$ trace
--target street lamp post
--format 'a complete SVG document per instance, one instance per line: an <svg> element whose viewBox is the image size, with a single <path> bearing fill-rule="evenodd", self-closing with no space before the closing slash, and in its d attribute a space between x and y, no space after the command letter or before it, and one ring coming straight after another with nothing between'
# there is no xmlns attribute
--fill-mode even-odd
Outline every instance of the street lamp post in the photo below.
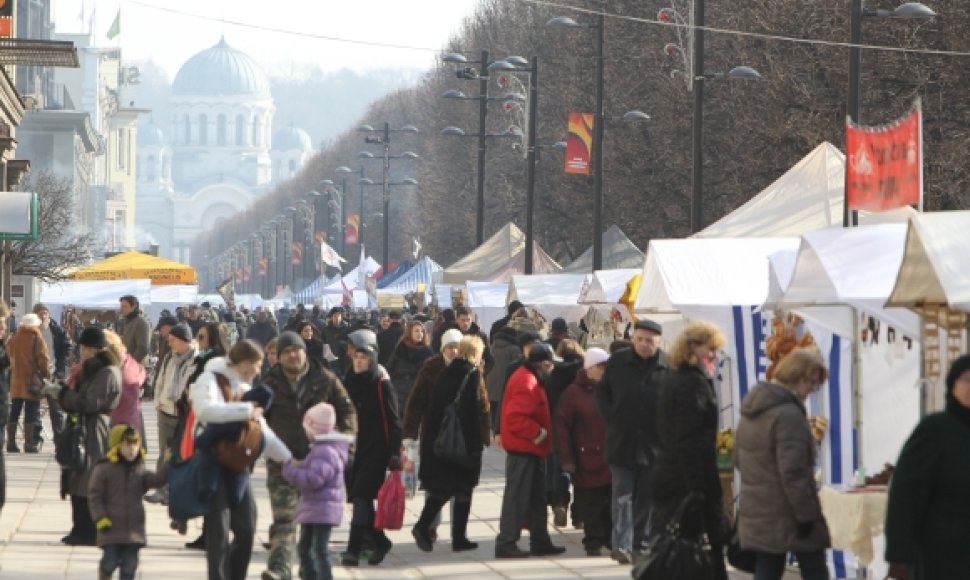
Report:
<svg viewBox="0 0 970 580"><path fill-rule="evenodd" d="M919 2L905 2L892 11L880 9L867 9L864 5L864 0L853 0L851 9L850 22L849 77L847 108L847 115L852 122L858 125L861 121L861 96L862 62L863 22L864 18L890 18L920 20L931 19L937 15L933 10ZM850 212L848 204L844 203L843 226L857 225L858 217L857 212ZM847 156L851 153L846 151Z"/></svg>
<svg viewBox="0 0 970 580"><path fill-rule="evenodd" d="M389 220L390 197L388 193L391 186L407 185L414 186L418 185L418 181L407 176L400 181L392 182L386 180L378 183L368 178L361 178L358 182L362 188L365 186L380 186L385 193L383 203L383 251L384 261L382 265L383 271L386 275L390 270L389 265L389 228L388 224Z"/></svg>

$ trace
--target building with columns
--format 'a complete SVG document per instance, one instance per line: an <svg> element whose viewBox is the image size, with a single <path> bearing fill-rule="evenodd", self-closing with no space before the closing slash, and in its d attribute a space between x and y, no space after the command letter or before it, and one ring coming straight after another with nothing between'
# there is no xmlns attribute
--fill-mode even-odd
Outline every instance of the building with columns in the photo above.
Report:
<svg viewBox="0 0 970 580"><path fill-rule="evenodd" d="M272 131L275 108L267 76L251 57L229 45L223 37L216 45L193 56L178 71L172 86L171 118L160 125L154 121L143 127L138 141L137 226L159 246L159 255L191 264L190 246L193 239L202 232L213 229L236 213L244 210L278 183L293 176L306 162L313 150L309 137L303 130L291 128L280 131L280 144L275 143Z"/></svg>

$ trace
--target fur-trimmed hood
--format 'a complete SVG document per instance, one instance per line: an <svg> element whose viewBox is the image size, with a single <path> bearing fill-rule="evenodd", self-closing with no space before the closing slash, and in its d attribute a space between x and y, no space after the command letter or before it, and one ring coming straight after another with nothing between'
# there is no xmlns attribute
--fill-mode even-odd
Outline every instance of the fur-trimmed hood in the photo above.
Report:
<svg viewBox="0 0 970 580"><path fill-rule="evenodd" d="M103 368L110 366L120 367L121 362L112 350L107 348L98 352L82 364L76 376L75 385L80 386L87 380L93 377Z"/></svg>

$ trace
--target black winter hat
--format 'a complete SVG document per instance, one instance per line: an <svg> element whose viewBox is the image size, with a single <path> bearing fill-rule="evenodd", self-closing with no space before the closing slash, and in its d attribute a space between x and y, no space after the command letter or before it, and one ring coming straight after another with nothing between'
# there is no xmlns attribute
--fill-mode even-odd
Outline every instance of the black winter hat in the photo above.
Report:
<svg viewBox="0 0 970 580"><path fill-rule="evenodd" d="M290 331L285 331L278 336L276 350L277 348L277 353L282 354L287 349L293 347L297 347L305 351L307 347L304 340L296 332Z"/></svg>
<svg viewBox="0 0 970 580"><path fill-rule="evenodd" d="M105 348L107 344L105 334L101 328L90 326L83 330L77 342L80 345L92 348L101 349Z"/></svg>
<svg viewBox="0 0 970 580"><path fill-rule="evenodd" d="M170 329L169 335L185 343L191 343L193 339L193 334L191 328L185 323L177 323Z"/></svg>
<svg viewBox="0 0 970 580"><path fill-rule="evenodd" d="M556 355L551 345L545 342L538 342L532 346L529 352L528 359L529 363L538 363L546 361L559 362L563 362L562 358Z"/></svg>
<svg viewBox="0 0 970 580"><path fill-rule="evenodd" d="M178 324L178 319L172 315L161 316L157 324L157 327L168 326L173 327Z"/></svg>
<svg viewBox="0 0 970 580"><path fill-rule="evenodd" d="M540 336L534 332L524 331L519 333L516 339L516 343L519 348L524 348L528 344L540 341Z"/></svg>
<svg viewBox="0 0 970 580"><path fill-rule="evenodd" d="M634 329L648 330L662 336L662 328L661 324L649 319L639 319L634 325Z"/></svg>

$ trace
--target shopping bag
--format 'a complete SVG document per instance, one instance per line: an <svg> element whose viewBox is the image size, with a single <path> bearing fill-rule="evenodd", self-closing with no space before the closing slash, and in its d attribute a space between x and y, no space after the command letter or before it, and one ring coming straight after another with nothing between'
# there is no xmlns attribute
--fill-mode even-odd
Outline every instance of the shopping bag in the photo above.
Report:
<svg viewBox="0 0 970 580"><path fill-rule="evenodd" d="M187 414L181 433L179 441L178 453L181 458L189 458L193 456L195 451L195 415L194 410L190 408Z"/></svg>
<svg viewBox="0 0 970 580"><path fill-rule="evenodd" d="M394 470L388 474L377 495L377 507L374 525L375 529L394 530L400 530L403 525L405 502L405 491L400 471Z"/></svg>
<svg viewBox="0 0 970 580"><path fill-rule="evenodd" d="M415 496L417 487L417 463L418 451L413 443L408 445L404 445L401 454L401 462L403 484L405 488L405 495L408 500Z"/></svg>

